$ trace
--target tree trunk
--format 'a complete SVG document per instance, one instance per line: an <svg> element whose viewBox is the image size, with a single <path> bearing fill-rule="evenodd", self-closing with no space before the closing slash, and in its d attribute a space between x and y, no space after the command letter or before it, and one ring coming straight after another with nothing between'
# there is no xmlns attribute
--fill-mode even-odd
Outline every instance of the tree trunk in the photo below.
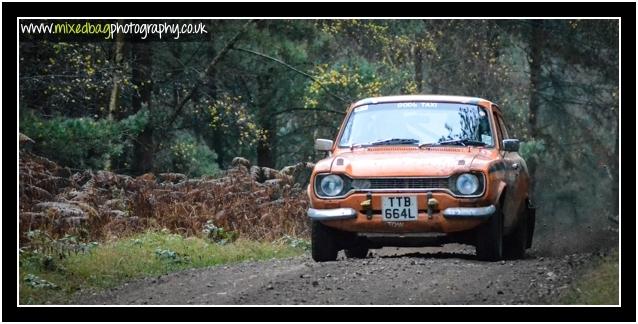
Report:
<svg viewBox="0 0 638 324"><path fill-rule="evenodd" d="M221 169L225 169L225 161L226 157L224 143L224 139L226 135L221 126L218 125L212 129L212 134L211 145L213 150L216 154L216 163ZM210 73L209 83L207 84L207 88L211 99L214 100L218 97L218 91L214 76L215 74L214 68ZM215 51L214 47L211 42L209 49L210 53L214 53Z"/></svg>
<svg viewBox="0 0 638 324"><path fill-rule="evenodd" d="M615 128L615 145L611 151L613 152L610 160L611 162L609 167L611 172L612 178L613 183L611 193L611 207L612 215L619 215L619 132L619 120Z"/></svg>
<svg viewBox="0 0 638 324"><path fill-rule="evenodd" d="M539 135L538 126L538 116L540 109L541 102L540 93L542 66L542 56L543 38L542 21L532 21L532 26L531 35L529 41L529 51L528 56L530 72L529 98L528 125L530 139L538 140ZM536 161L532 161L528 164L530 179L531 177L531 189L533 193L535 186Z"/></svg>
<svg viewBox="0 0 638 324"><path fill-rule="evenodd" d="M116 34L115 53L115 71L113 77L113 86L110 97L109 102L108 119L113 120L118 111L119 100L120 92L120 79L119 75L120 69L123 59L123 49L124 45L123 34Z"/></svg>
<svg viewBox="0 0 638 324"><path fill-rule="evenodd" d="M120 69L123 59L123 51L124 43L123 34L119 33L116 34L115 53L115 67L113 77L113 85L109 101L109 105L107 118L109 121L113 121L119 110L120 84L120 76L119 78ZM113 162L111 155L107 153L104 166L105 170L111 170ZM110 139L108 139L108 140L110 144Z"/></svg>
<svg viewBox="0 0 638 324"><path fill-rule="evenodd" d="M145 107L149 110L149 119L153 121L152 114L151 98L152 92L152 81L151 77L152 59L151 43L136 43L133 47L133 53L135 60L132 72L132 83L137 86L137 91L133 94L131 106L134 114L138 112ZM149 172L153 167L154 142L153 141L153 123L149 122L138 136L134 146L134 160L133 171L138 174Z"/></svg>
<svg viewBox="0 0 638 324"><path fill-rule="evenodd" d="M258 113L257 120L259 124L259 128L265 132L258 140L257 149L257 165L264 167L269 167L273 168L275 166L274 159L274 149L276 130L276 118L271 117L270 103L274 94L270 91L272 88L272 75L275 73L273 68L269 68L264 75L259 75L257 78L258 93L257 91Z"/></svg>
<svg viewBox="0 0 638 324"><path fill-rule="evenodd" d="M267 138L259 140L257 148L257 164L262 167L274 168L274 164L272 150L270 143L271 134L266 133Z"/></svg>
<svg viewBox="0 0 638 324"><path fill-rule="evenodd" d="M269 112L268 105L262 104L259 108L260 117L258 118L259 122L259 128L264 131L264 135L259 138L257 148L257 164L260 166L274 168L275 166L275 158L274 160L275 153L276 119L269 116Z"/></svg>
<svg viewBox="0 0 638 324"><path fill-rule="evenodd" d="M538 115L540 108L540 94L539 92L541 80L542 64L542 49L543 43L542 26L540 21L534 21L532 25L531 36L529 43L529 51L528 55L530 72L530 80L529 93L530 97L529 104L528 120L529 134L531 138L536 138L538 135Z"/></svg>
<svg viewBox="0 0 638 324"><path fill-rule="evenodd" d="M422 93L423 89L423 51L421 45L417 43L414 48L414 58L415 78L415 82L417 87L417 91L419 94Z"/></svg>
<svg viewBox="0 0 638 324"><path fill-rule="evenodd" d="M216 127L213 131L213 136L212 143L213 149L217 155L216 162L220 168L224 169L226 164L225 159L226 159L223 142L223 138L224 136L221 130L221 127Z"/></svg>

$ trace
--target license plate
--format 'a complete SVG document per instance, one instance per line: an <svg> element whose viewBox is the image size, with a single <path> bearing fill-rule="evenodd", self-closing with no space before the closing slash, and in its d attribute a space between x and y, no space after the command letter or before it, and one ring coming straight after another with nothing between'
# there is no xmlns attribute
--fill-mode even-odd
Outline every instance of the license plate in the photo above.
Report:
<svg viewBox="0 0 638 324"><path fill-rule="evenodd" d="M418 215L417 200L417 196L382 196L382 217L384 221L416 221Z"/></svg>

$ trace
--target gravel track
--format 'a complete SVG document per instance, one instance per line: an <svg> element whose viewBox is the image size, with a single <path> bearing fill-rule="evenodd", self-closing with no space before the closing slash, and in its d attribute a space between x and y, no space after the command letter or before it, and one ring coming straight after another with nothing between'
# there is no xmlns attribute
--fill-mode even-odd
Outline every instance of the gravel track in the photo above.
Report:
<svg viewBox="0 0 638 324"><path fill-rule="evenodd" d="M536 256L532 250L526 259L513 261L487 262L477 261L474 257L474 247L451 244L443 247L411 249L386 248L372 251L367 259L346 259L341 253L337 262L316 263L307 255L287 259L252 262L183 271L166 275L133 281L116 288L93 294L81 294L74 300L75 304L101 304L226 305L230 304L249 305L289 305L293 304L324 305L338 304L353 305L371 304L378 305L408 304L412 305L467 304L553 304L583 269L592 265L597 258L597 254L585 253L573 254L556 257Z"/></svg>

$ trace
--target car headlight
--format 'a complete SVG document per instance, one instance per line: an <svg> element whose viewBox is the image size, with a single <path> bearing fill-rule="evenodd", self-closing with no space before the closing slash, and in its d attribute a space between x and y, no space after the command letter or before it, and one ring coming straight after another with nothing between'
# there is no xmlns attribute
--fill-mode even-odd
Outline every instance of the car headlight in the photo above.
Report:
<svg viewBox="0 0 638 324"><path fill-rule="evenodd" d="M479 180L477 176L473 174L468 173L464 173L457 177L456 182L456 188L458 192L464 195L469 195L473 194L477 192L479 188Z"/></svg>
<svg viewBox="0 0 638 324"><path fill-rule="evenodd" d="M344 183L343 179L339 176L335 175L328 175L320 179L320 187L322 195L333 197L339 195L342 191L344 187Z"/></svg>

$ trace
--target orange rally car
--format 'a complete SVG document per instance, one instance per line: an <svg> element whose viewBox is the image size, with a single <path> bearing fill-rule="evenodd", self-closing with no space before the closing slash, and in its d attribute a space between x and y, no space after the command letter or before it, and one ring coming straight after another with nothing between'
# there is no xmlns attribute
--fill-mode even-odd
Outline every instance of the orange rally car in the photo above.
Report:
<svg viewBox="0 0 638 324"><path fill-rule="evenodd" d="M488 100L470 97L412 95L379 97L363 99L350 106L335 141L317 138L315 145L316 150L327 152L328 156L315 164L307 191L311 206L307 212L312 221L312 258L319 262L336 260L338 251L345 250L346 257L365 258L369 249L390 246L414 247L433 246L454 242L476 245L477 259L493 261L505 258L523 258L527 248L531 247L536 213L529 192L529 177L526 164L518 153L519 140L509 138L499 107Z"/></svg>

